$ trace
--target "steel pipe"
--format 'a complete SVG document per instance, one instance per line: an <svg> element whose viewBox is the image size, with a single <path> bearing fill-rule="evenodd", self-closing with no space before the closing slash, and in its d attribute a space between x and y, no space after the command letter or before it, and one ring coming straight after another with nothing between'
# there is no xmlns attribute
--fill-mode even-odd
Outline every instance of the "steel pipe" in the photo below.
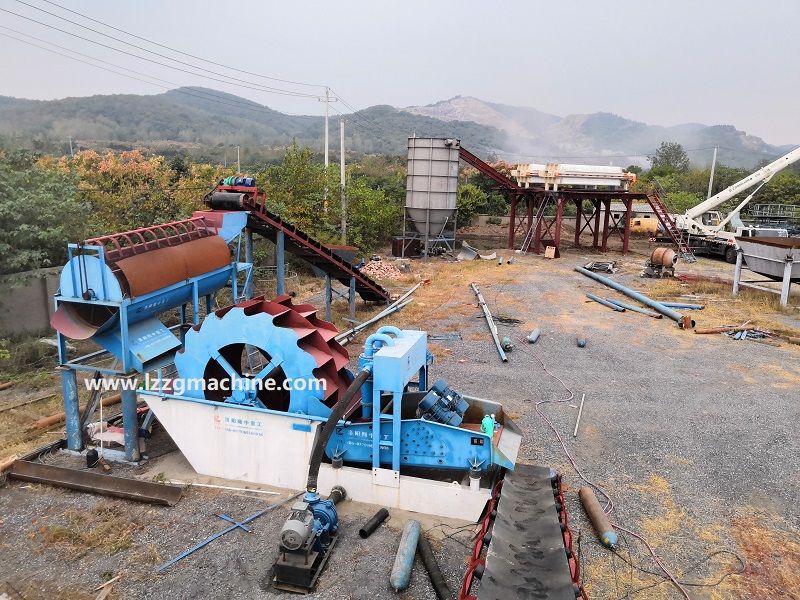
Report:
<svg viewBox="0 0 800 600"><path fill-rule="evenodd" d="M610 298L605 298L605 300L626 309L643 314L653 318L660 319L662 318L662 315L658 313L644 309L640 307L629 304Z"/></svg>
<svg viewBox="0 0 800 600"><path fill-rule="evenodd" d="M491 313L488 308L484 299L476 284L473 281L470 285L484 314L485 319L502 362L509 362L498 336L497 328L493 320Z"/></svg>
<svg viewBox="0 0 800 600"><path fill-rule="evenodd" d="M624 286L615 281L581 267L574 267L576 271L625 295L636 300L678 323L681 328L690 329L694 327L695 323L690 317L684 316L672 309L642 294Z"/></svg>
<svg viewBox="0 0 800 600"><path fill-rule="evenodd" d="M393 589L397 591L403 591L408 587L417 547L421 532L421 524L417 521L412 519L408 521L403 531L390 577L390 584Z"/></svg>
<svg viewBox="0 0 800 600"><path fill-rule="evenodd" d="M624 312L626 308L619 306L616 304L603 299L592 293L587 293L586 296L590 299L617 312Z"/></svg>
<svg viewBox="0 0 800 600"><path fill-rule="evenodd" d="M661 304L665 306L670 308L674 308L694 310L703 310L705 305L687 303L675 302L661 302Z"/></svg>

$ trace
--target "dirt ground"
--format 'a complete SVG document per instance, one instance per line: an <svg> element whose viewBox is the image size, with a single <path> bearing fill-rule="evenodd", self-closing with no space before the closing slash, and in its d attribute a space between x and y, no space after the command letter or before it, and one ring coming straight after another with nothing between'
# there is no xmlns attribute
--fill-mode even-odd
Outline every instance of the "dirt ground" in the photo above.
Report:
<svg viewBox="0 0 800 600"><path fill-rule="evenodd" d="M462 335L460 340L430 342L436 360L432 373L463 393L501 401L524 432L520 461L553 466L564 474L571 525L578 539L585 586L590 598L681 598L677 590L662 578L642 542L626 532L616 555L599 546L576 498L581 480L537 409L552 421L584 476L603 487L614 500L613 522L643 537L694 599L800 598L800 521L796 507L800 492L800 444L797 432L800 403L800 347L783 342L779 347L680 330L672 321L629 312L617 313L586 299L586 291L620 299L619 295L572 270L574 266L601 257L620 261L614 279L659 298L681 300L694 295L707 309L693 313L699 327L745 323L798 337L800 331L797 308L781 310L773 296L746 291L735 301L721 285L639 279L648 245L638 240L627 257L568 250L557 260L515 255L514 265L481 260L463 264L443 259L412 261L410 274L385 284L399 292L424 279L411 305L382 323ZM267 574L276 554L276 535L289 509L281 507L253 522L252 533L233 531L159 575L156 566L225 526L217 512L241 519L288 495L282 489L273 495L192 487L175 507L163 508L9 481L0 490L0 598L96 598L96 587L119 574L109 598L262 598L282 596L268 586ZM375 507L346 502L341 509L342 538L313 598L433 598L433 592L420 564L415 565L411 587L401 595L389 590L388 575L406 515L395 511L387 525L365 541L356 532ZM427 517L423 524L435 541L434 549L450 586L457 590L466 565L471 526ZM0 414L0 457L57 438L59 431L24 433L34 417L57 411L57 402L46 400ZM115 473L151 479L198 480L179 453L164 450L141 467L115 466ZM520 321L515 325L499 325L500 333L515 342L507 363L501 364L468 282L477 281L494 315ZM732 265L702 258L693 265L678 264L677 272L732 277ZM0 394L0 409L42 393L28 391L22 383ZM585 406L577 438L572 436L579 400L585 393ZM540 341L532 347L523 338L536 326L543 331ZM344 327L345 305L336 304L336 323ZM307 285L297 296L312 299L319 291ZM362 336L349 347L356 357ZM588 340L585 349L576 346L577 336ZM800 304L796 289L791 304Z"/></svg>

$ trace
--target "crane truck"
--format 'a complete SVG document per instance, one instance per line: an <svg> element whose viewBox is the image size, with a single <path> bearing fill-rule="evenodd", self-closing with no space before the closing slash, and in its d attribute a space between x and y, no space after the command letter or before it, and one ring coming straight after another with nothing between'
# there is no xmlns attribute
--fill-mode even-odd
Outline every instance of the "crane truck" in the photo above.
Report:
<svg viewBox="0 0 800 600"><path fill-rule="evenodd" d="M688 210L682 215L671 215L673 221L688 246L694 254L703 254L720 256L730 263L735 263L737 247L736 237L754 237L759 236L788 237L788 230L780 228L746 226L739 217L739 213L751 200L756 193L776 174L787 167L800 160L800 146ZM743 201L724 218L719 210L715 209L738 194L753 187L758 186Z"/></svg>

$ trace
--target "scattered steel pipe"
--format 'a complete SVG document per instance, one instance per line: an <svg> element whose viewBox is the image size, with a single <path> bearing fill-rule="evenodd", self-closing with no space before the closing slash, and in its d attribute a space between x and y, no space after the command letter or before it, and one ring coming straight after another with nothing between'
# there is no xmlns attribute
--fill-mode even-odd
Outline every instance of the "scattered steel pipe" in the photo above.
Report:
<svg viewBox="0 0 800 600"><path fill-rule="evenodd" d="M386 508L382 508L374 514L359 530L359 534L362 539L366 539L388 518L389 514L388 510Z"/></svg>
<svg viewBox="0 0 800 600"><path fill-rule="evenodd" d="M503 348L500 340L498 336L497 328L493 320L491 313L488 308L484 299L476 284L473 281L470 285L477 298L479 304L484 314L485 319L493 339L502 362L508 362L508 359Z"/></svg>
<svg viewBox="0 0 800 600"><path fill-rule="evenodd" d="M697 304L685 303L677 302L661 302L661 304L670 308L678 308L694 310L703 310L705 305Z"/></svg>
<svg viewBox="0 0 800 600"><path fill-rule="evenodd" d="M663 315L659 313L647 310L643 308L622 302L612 298L605 298L606 301L610 302L628 310L640 313L656 319L661 319Z"/></svg>
<svg viewBox="0 0 800 600"><path fill-rule="evenodd" d="M442 574L429 542L425 535L420 535L417 548L430 579L438 600L454 600L454 596Z"/></svg>
<svg viewBox="0 0 800 600"><path fill-rule="evenodd" d="M695 323L690 317L684 316L672 309L642 294L624 286L615 281L581 267L575 267L576 271L623 294L640 302L678 323L681 328L690 329L694 327Z"/></svg>
<svg viewBox="0 0 800 600"><path fill-rule="evenodd" d="M625 308L603 299L596 295L591 293L586 293L586 296L590 299L617 312L625 312Z"/></svg>
<svg viewBox="0 0 800 600"><path fill-rule="evenodd" d="M409 584L416 551L421 532L421 526L419 522L413 519L408 521L403 531L390 577L390 585L397 591L405 590Z"/></svg>
<svg viewBox="0 0 800 600"><path fill-rule="evenodd" d="M582 415L584 405L585 397L585 392L582 396L577 417L576 422L573 433L573 437L577 437L578 430Z"/></svg>
<svg viewBox="0 0 800 600"><path fill-rule="evenodd" d="M414 299L405 300L423 284L420 282L406 292L391 304L385 308L380 312L368 320L346 331L341 333L335 337L335 341L345 344L349 342L349 339L372 324L401 309Z"/></svg>
<svg viewBox="0 0 800 600"><path fill-rule="evenodd" d="M734 332L748 331L752 327L726 326L709 328L699 329L695 329L693 333L700 334L712 334Z"/></svg>
<svg viewBox="0 0 800 600"><path fill-rule="evenodd" d="M242 527L263 515L292 501L302 495L302 491L285 499L266 507L241 521L215 533L161 565L157 569L158 572L162 572L174 564L198 550L204 547L213 541L226 534Z"/></svg>
<svg viewBox="0 0 800 600"><path fill-rule="evenodd" d="M618 538L607 516L600 505L593 491L590 487L586 486L579 489L579 497L582 504L594 527L597 534L604 546L614 549L617 546Z"/></svg>

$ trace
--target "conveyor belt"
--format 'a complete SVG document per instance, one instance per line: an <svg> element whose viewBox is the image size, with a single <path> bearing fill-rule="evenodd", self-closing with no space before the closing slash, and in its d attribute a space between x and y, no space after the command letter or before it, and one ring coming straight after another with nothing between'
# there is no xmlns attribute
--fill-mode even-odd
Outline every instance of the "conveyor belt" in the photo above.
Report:
<svg viewBox="0 0 800 600"><path fill-rule="evenodd" d="M267 209L265 195L256 188L233 186L218 186L217 191L243 195L238 209L249 211L248 227L259 234L275 242L278 231L283 231L286 251L310 263L349 288L351 277L355 279L356 291L365 301L386 302L390 299L390 293L378 283L363 273L353 265L340 257L326 246Z"/></svg>
<svg viewBox="0 0 800 600"><path fill-rule="evenodd" d="M571 540L558 479L552 476L549 468L518 464L513 472L508 473L502 483L500 494L496 501L496 516L492 523L491 514L487 518L483 540L478 540L472 562L459 598L476 598L480 600L574 600L581 596L578 580L577 562L572 558ZM479 546L489 540L488 550L482 555ZM470 593L470 586L477 588Z"/></svg>

